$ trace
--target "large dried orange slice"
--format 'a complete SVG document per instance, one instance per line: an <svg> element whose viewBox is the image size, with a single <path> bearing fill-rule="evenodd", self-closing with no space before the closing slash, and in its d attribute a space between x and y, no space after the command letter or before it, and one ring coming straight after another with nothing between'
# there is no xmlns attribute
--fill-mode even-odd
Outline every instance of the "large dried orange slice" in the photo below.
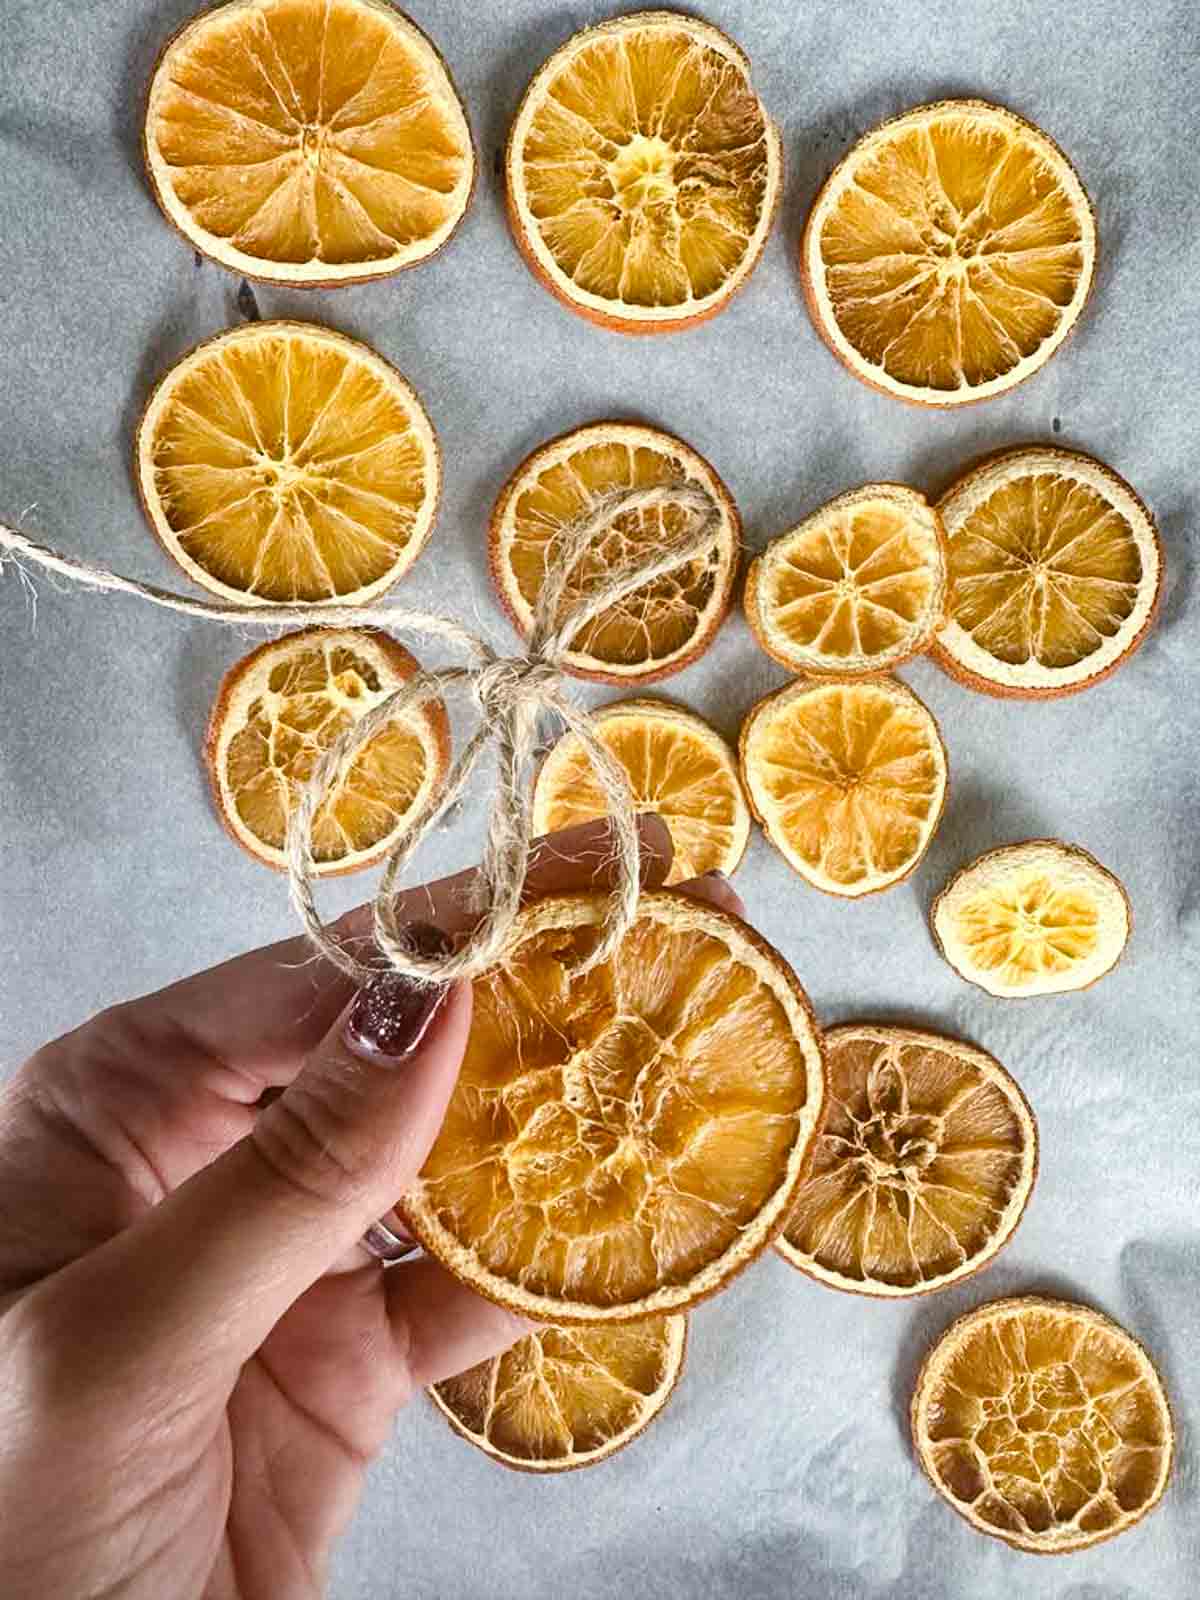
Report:
<svg viewBox="0 0 1200 1600"><path fill-rule="evenodd" d="M613 957L581 977L572 971L592 949L609 906L606 895L578 894L541 900L520 913L513 951L495 971L476 981L471 1036L445 1121L416 1185L399 1203L400 1215L420 1243L474 1289L534 1319L564 1324L620 1322L681 1309L720 1289L776 1236L791 1202L823 1099L822 1048L805 994L784 960L743 922L675 889L642 894L634 923Z"/></svg>
<svg viewBox="0 0 1200 1600"><path fill-rule="evenodd" d="M388 635L373 629L305 629L263 644L232 667L223 680L210 720L204 749L218 816L234 839L259 860L282 869L288 823L300 791L321 756L338 737L415 673L419 665L407 650ZM449 761L449 729L444 707L435 701L375 734L340 776L331 795L316 814L311 842L318 875L336 875L365 867L385 855L402 824L426 804L444 777Z"/></svg>
<svg viewBox="0 0 1200 1600"><path fill-rule="evenodd" d="M729 874L739 865L748 841L751 821L734 754L722 738L699 716L662 700L636 699L609 705L593 715L593 731L628 776L636 811L656 811L670 831L674 852L668 885L716 870ZM608 814L608 802L579 738L569 731L555 744L538 771L533 800L533 825L536 834L546 834Z"/></svg>
<svg viewBox="0 0 1200 1600"><path fill-rule="evenodd" d="M761 647L795 673L863 673L888 670L926 649L944 620L947 587L945 541L939 515L920 493L901 485L876 482L841 495L793 529L774 540L749 566L744 601L747 619Z"/></svg>
<svg viewBox="0 0 1200 1600"><path fill-rule="evenodd" d="M948 622L936 639L932 655L946 671L973 688L996 695L1041 698L1079 692L1111 674L1143 642L1156 612L1163 581L1163 553L1151 515L1131 487L1110 468L1084 454L1040 446L1002 452L964 475L939 502L949 545L952 598Z"/></svg>
<svg viewBox="0 0 1200 1600"><path fill-rule="evenodd" d="M1029 1296L984 1304L952 1324L933 1347L918 1377L911 1408L912 1432L919 1459L937 1491L975 1528L1026 1551L1045 1553L1073 1552L1128 1530L1159 1502L1170 1475L1175 1433L1163 1384L1146 1350L1127 1331L1099 1312L1079 1304Z"/></svg>
<svg viewBox="0 0 1200 1600"><path fill-rule="evenodd" d="M1010 1238L1022 1216L1037 1173L1038 1149L1035 1119L1018 1085L993 1056L955 1039L896 1026L851 1024L826 1031L827 1097L807 1172L776 1248L793 1265L832 1287L878 1297L897 1298L940 1289L985 1267Z"/></svg>
<svg viewBox="0 0 1200 1600"><path fill-rule="evenodd" d="M162 210L194 247L239 273L282 284L329 286L388 274L423 260L445 243L466 210L476 172L470 130L454 84L437 50L414 23L384 0L232 0L193 19L165 47L150 85L143 149L151 184Z"/></svg>
<svg viewBox="0 0 1200 1600"><path fill-rule="evenodd" d="M761 255L782 191L781 137L751 85L749 61L737 45L713 25L674 12L646 11L608 21L576 35L539 68L518 108L506 152L508 214L515 240L535 274L564 304L595 322L630 333L653 333L691 325L718 313L747 278Z"/></svg>
<svg viewBox="0 0 1200 1600"><path fill-rule="evenodd" d="M430 1396L456 1431L498 1463L521 1470L546 1473L589 1466L609 1457L643 1431L658 1416L670 1397L683 1366L687 1332L687 1315L678 1314L607 1327L543 1327L533 1331L505 1352L429 1389Z"/></svg>
<svg viewBox="0 0 1200 1600"><path fill-rule="evenodd" d="M820 192L808 219L801 247L801 268L808 302L818 331L851 372L872 386L909 401L944 407L967 403L1007 391L1042 367L1067 337L1084 307L1096 266L1095 218L1085 190L1067 158L1045 133L1012 112L978 100L952 100L919 107L868 133L839 164Z"/></svg>
<svg viewBox="0 0 1200 1600"><path fill-rule="evenodd" d="M436 436L419 398L401 375L365 345L316 324L264 321L234 329L198 347L175 366L158 385L140 422L136 447L139 488L152 525L169 552L195 581L225 598L252 604L362 602L378 595L406 572L429 538L440 492L441 465Z"/></svg>
<svg viewBox="0 0 1200 1600"><path fill-rule="evenodd" d="M999 997L1019 997L1050 994L1085 988L1109 972L1119 960L1131 931L1132 912L1122 883L1085 850L1050 838L1001 847L985 853L956 874L937 896L931 910L931 927L942 954L961 976Z"/></svg>
<svg viewBox="0 0 1200 1600"><path fill-rule="evenodd" d="M624 492L662 487L699 491L716 510L718 522L711 553L668 573L611 606L578 632L565 664L578 675L617 683L653 681L680 670L706 649L730 605L740 549L740 520L730 493L706 460L674 435L644 425L604 421L582 427L548 442L526 458L504 485L492 513L489 535L491 573L499 598L521 632L527 635L547 567L561 556L565 536L574 525L597 514ZM656 555L662 546L690 535L698 513L684 506L668 504L615 513L576 565L565 588L560 615L564 616L610 577L614 569Z"/></svg>
<svg viewBox="0 0 1200 1600"><path fill-rule="evenodd" d="M910 874L926 851L941 817L947 786L947 757L936 721L917 696L894 678L799 681L763 698L748 714L739 737L741 769L752 810L789 865L816 888L851 898L883 890Z"/></svg>

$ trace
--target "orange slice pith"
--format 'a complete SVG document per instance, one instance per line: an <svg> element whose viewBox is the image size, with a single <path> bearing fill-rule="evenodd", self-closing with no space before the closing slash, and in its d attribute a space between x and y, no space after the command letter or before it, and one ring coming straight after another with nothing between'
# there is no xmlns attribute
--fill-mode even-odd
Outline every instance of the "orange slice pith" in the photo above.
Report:
<svg viewBox="0 0 1200 1600"><path fill-rule="evenodd" d="M198 347L171 369L152 395L139 426L136 448L139 487L149 520L170 554L197 583L227 599L250 604L364 602L383 592L411 566L429 537L440 493L441 463L435 433L418 397L401 375L366 346L313 323L261 322L234 329Z"/></svg>
<svg viewBox="0 0 1200 1600"><path fill-rule="evenodd" d="M1023 1213L1036 1176L1038 1160L1036 1123L1019 1086L992 1056L957 1040L899 1027L852 1023L825 1032L828 1095L807 1171L776 1249L792 1264L831 1287L892 1299L941 1289L986 1266L1011 1237Z"/></svg>
<svg viewBox="0 0 1200 1600"><path fill-rule="evenodd" d="M430 1396L455 1430L495 1461L526 1472L557 1472L593 1465L615 1453L645 1429L667 1403L683 1367L687 1333L687 1315L679 1314L602 1328L544 1327L534 1330L507 1351L429 1389Z"/></svg>
<svg viewBox="0 0 1200 1600"><path fill-rule="evenodd" d="M717 507L721 521L711 553L660 577L602 613L578 632L565 664L578 676L618 683L655 681L682 669L706 648L730 606L740 547L740 521L730 493L704 458L671 434L639 424L604 421L585 426L550 441L528 456L503 487L492 514L489 531L490 567L498 596L521 633L528 635L540 586L568 528L620 492L665 485L700 489ZM685 537L693 527L693 513L670 504L618 515L575 568L565 589L561 617L612 574L613 569L657 553L663 543Z"/></svg>
<svg viewBox="0 0 1200 1600"><path fill-rule="evenodd" d="M652 333L689 326L720 311L758 263L783 187L780 136L751 85L748 60L732 39L697 18L653 10L612 20L577 34L537 71L516 114L506 152L508 213L515 240L537 277L565 304L589 319L627 333Z"/></svg>
<svg viewBox="0 0 1200 1600"><path fill-rule="evenodd" d="M409 18L382 0L233 0L192 20L167 44L156 69L148 96L144 148L152 188L165 214L195 247L230 269L278 284L330 285L390 274L426 258L444 243L467 209L476 170L469 127L454 84L434 46Z"/></svg>
<svg viewBox="0 0 1200 1600"><path fill-rule="evenodd" d="M663 701L642 699L618 702L593 714L593 731L628 775L636 812L655 811L668 828L675 849L667 884L678 883L716 869L730 875L740 863L749 838L750 816L733 752L700 717ZM537 774L533 803L534 833L547 834L607 814L607 801L578 737L567 732L550 751Z"/></svg>
<svg viewBox="0 0 1200 1600"><path fill-rule="evenodd" d="M343 732L419 669L414 657L391 637L374 629L303 629L264 644L241 660L226 674L210 719L204 752L219 816L232 837L256 858L282 870L287 827L299 793L319 758ZM349 872L371 864L388 851L402 823L426 803L445 775L449 758L449 730L444 708L438 703L425 705L403 721L391 723L370 739L338 781L331 796L316 814L311 841L317 875L327 876Z"/></svg>
<svg viewBox="0 0 1200 1600"><path fill-rule="evenodd" d="M930 915L934 937L943 955L962 977L1001 998L1059 993L1087 987L1109 972L1120 958L1131 931L1132 917L1128 898L1120 881L1083 848L1048 839L1027 841L986 852L955 875L934 900Z"/></svg>
<svg viewBox="0 0 1200 1600"><path fill-rule="evenodd" d="M838 497L795 528L777 538L750 564L744 602L748 621L761 647L793 672L865 673L890 669L926 649L943 621L947 587L945 541L939 516L921 494L898 484L869 484Z"/></svg>
<svg viewBox="0 0 1200 1600"><path fill-rule="evenodd" d="M821 337L856 377L897 397L934 406L961 405L1006 391L1041 368L1068 335L1083 309L1095 271L1096 237L1093 210L1075 171L1058 147L1036 127L1001 107L971 99L918 107L870 132L840 163L816 198L801 245L801 265L808 304Z"/></svg>
<svg viewBox="0 0 1200 1600"><path fill-rule="evenodd" d="M1000 696L1036 698L1079 692L1111 674L1144 641L1157 609L1163 578L1162 548L1150 514L1130 486L1102 463L1078 452L1036 446L1001 452L965 474L939 502L948 538L952 599L947 624L937 637L931 654L946 671L975 689Z"/></svg>
<svg viewBox="0 0 1200 1600"><path fill-rule="evenodd" d="M620 1322L680 1309L719 1289L769 1243L782 1224L823 1098L822 1050L806 997L786 962L740 920L679 892L667 890L642 894L635 922L614 957L581 978L566 973L592 948L608 897L582 893L539 901L520 914L515 952L475 985L475 1011L466 1056L443 1126L417 1182L397 1208L422 1245L474 1289L527 1316L560 1324Z"/></svg>
<svg viewBox="0 0 1200 1600"><path fill-rule="evenodd" d="M915 694L894 678L800 680L760 700L743 723L739 745L742 774L751 808L789 865L816 888L839 896L856 897L886 889L911 873L928 847L942 814L947 784L947 756L934 718Z"/></svg>
<svg viewBox="0 0 1200 1600"><path fill-rule="evenodd" d="M919 1459L938 1492L977 1529L1030 1552L1057 1553L1077 1550L1126 1531L1158 1503L1169 1477L1175 1436L1169 1406L1160 1377L1143 1347L1119 1325L1087 1306L1029 1296L985 1304L952 1324L930 1351L917 1381L911 1408L912 1431Z"/></svg>

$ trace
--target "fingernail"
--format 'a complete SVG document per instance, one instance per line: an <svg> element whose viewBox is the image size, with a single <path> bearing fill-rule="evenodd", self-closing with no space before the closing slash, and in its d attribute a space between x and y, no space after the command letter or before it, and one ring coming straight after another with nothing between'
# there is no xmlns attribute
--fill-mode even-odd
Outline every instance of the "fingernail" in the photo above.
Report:
<svg viewBox="0 0 1200 1600"><path fill-rule="evenodd" d="M418 1048L448 993L448 985L436 982L419 982L395 971L373 978L360 992L344 1025L343 1036L348 1049L369 1058L404 1059ZM406 930L406 940L415 955L431 957L449 954L454 945L447 935L429 924L413 923Z"/></svg>

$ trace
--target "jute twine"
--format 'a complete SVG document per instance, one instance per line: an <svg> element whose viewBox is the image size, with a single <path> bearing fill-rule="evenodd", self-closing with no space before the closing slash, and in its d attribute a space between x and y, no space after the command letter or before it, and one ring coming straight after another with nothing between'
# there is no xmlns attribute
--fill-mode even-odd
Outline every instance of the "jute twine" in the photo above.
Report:
<svg viewBox="0 0 1200 1600"><path fill-rule="evenodd" d="M70 558L0 523L0 565L8 561L63 577L88 590L127 594L180 614L233 627L372 626L436 639L465 655L466 665L419 671L367 712L328 748L301 791L289 824L285 851L290 898L318 952L359 984L389 968L418 981L448 981L476 976L500 963L510 946L531 847L531 799L527 771L536 747L541 716L554 713L579 740L605 797L614 827L615 885L598 941L577 971L583 973L612 955L637 914L640 843L627 775L596 736L592 716L568 694L564 665L578 634L611 606L662 576L710 554L719 535L722 511L709 493L693 485L667 485L614 493L565 530L550 555L523 654L500 655L486 640L449 617L393 606L220 604L185 596ZM388 724L454 692L473 698L480 723L453 764L442 787L404 821L386 863L372 910L377 959L365 963L326 927L315 904L312 838L315 816L366 744ZM486 749L495 743L498 777L476 888L477 921L468 939L446 957L420 955L411 948L398 907L399 879L426 837L464 791ZM619 517L673 505L689 515L689 531L606 575L561 616L570 575L595 541Z"/></svg>

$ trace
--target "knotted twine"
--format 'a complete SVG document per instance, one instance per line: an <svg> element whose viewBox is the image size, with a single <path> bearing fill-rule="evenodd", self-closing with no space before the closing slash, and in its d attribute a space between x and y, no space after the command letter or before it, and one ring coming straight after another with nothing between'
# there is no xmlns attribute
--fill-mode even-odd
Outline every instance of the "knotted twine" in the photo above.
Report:
<svg viewBox="0 0 1200 1600"><path fill-rule="evenodd" d="M127 594L183 615L238 628L283 626L374 627L437 639L465 654L468 664L418 672L359 718L327 748L302 788L288 824L285 852L290 898L316 950L359 985L388 969L425 982L473 978L499 963L510 948L532 841L530 788L524 781L544 713L556 714L579 741L604 795L615 833L615 882L597 942L575 970L580 975L612 956L636 916L639 888L639 838L628 776L596 735L593 717L568 693L565 669L575 639L602 613L658 578L709 555L721 533L722 513L712 495L694 485L661 485L611 494L566 529L548 559L523 653L502 656L483 638L449 617L395 606L222 604L187 597L63 555L0 523L0 568L8 560L61 576L86 589ZM401 823L373 903L373 934L380 961L364 962L326 927L314 900L313 828L316 815L365 745L389 723L407 719L431 701L444 701L453 691L470 695L479 711L479 723L439 789ZM447 956L426 956L412 950L399 909L399 879L426 837L463 794L484 752L495 742L498 779L473 899L479 917L469 937ZM595 541L618 517L669 506L688 513L691 531L658 545L647 557L617 567L561 616L570 576Z"/></svg>

